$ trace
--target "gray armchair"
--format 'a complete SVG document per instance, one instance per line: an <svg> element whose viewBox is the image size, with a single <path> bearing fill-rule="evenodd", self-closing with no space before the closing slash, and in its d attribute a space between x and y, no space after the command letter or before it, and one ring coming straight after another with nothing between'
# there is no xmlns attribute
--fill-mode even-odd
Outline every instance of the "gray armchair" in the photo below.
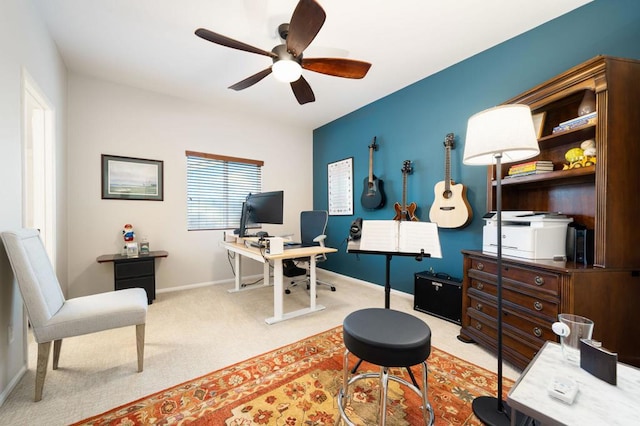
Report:
<svg viewBox="0 0 640 426"><path fill-rule="evenodd" d="M145 328L147 308L147 297L144 289L136 288L85 296L66 300L60 286L37 230L24 229L11 232L3 232L1 236L24 302L35 340L38 344L38 348L35 391L35 401L41 400L51 346L54 342L53 369L57 369L62 340L64 338L132 325L136 326L137 359L139 372L143 371Z"/></svg>

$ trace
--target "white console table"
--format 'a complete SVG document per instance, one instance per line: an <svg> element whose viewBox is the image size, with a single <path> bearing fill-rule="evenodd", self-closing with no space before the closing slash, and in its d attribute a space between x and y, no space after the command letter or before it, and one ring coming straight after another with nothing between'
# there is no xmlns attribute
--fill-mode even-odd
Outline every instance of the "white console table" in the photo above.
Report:
<svg viewBox="0 0 640 426"><path fill-rule="evenodd" d="M507 403L512 409L512 425L516 425L516 410L536 420L543 425L625 425L637 424L640 411L640 369L621 363L617 364L617 385L615 386L597 378L575 364L571 364L563 358L560 345L549 340L527 367L508 394ZM548 395L547 388L555 376L569 377L578 383L579 391L572 405L568 405Z"/></svg>

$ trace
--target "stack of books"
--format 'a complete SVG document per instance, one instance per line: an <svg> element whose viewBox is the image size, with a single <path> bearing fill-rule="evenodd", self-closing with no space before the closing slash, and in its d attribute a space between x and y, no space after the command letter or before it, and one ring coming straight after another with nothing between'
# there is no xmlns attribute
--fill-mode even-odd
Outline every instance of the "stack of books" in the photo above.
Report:
<svg viewBox="0 0 640 426"><path fill-rule="evenodd" d="M557 126L553 129L552 133L556 133L565 131L573 129L582 126L595 124L597 121L597 111L581 116L562 122Z"/></svg>
<svg viewBox="0 0 640 426"><path fill-rule="evenodd" d="M552 161L546 160L538 160L536 161L532 161L511 166L508 171L508 176L513 177L526 175L535 174L545 173L553 171L554 167Z"/></svg>

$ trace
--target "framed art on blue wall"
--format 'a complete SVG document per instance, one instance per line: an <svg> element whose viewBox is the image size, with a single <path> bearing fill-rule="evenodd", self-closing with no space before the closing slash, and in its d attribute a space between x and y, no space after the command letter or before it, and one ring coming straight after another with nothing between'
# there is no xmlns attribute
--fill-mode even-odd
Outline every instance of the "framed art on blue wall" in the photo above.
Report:
<svg viewBox="0 0 640 426"><path fill-rule="evenodd" d="M353 215L353 156L342 160L334 162L328 164L328 195L329 215Z"/></svg>
<svg viewBox="0 0 640 426"><path fill-rule="evenodd" d="M102 193L102 199L148 200L163 201L163 161L110 155L103 154L101 163Z"/></svg>

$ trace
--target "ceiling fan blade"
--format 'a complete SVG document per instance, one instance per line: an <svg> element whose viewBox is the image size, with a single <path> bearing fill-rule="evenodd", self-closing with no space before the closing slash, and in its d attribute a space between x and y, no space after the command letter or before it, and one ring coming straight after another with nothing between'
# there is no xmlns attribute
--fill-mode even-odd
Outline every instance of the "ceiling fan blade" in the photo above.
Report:
<svg viewBox="0 0 640 426"><path fill-rule="evenodd" d="M267 75L271 74L272 70L270 67L257 73L229 87L231 89L238 91L242 90L251 86L257 83L267 76Z"/></svg>
<svg viewBox="0 0 640 426"><path fill-rule="evenodd" d="M294 56L299 57L316 36L322 27L326 18L326 14L322 7L314 0L300 0L294 11L289 24L288 34L286 38L286 42L287 50Z"/></svg>
<svg viewBox="0 0 640 426"><path fill-rule="evenodd" d="M297 80L290 83L291 87L296 98L300 105L315 101L315 97L313 92L308 82L302 76Z"/></svg>
<svg viewBox="0 0 640 426"><path fill-rule="evenodd" d="M305 69L324 74L340 77L358 79L364 78L372 64L362 61L339 58L303 58L301 66Z"/></svg>
<svg viewBox="0 0 640 426"><path fill-rule="evenodd" d="M261 49L211 31L203 28L200 28L195 31L196 35L206 40L217 44L235 49L267 56L273 58L277 58L277 55L272 52L266 51Z"/></svg>

